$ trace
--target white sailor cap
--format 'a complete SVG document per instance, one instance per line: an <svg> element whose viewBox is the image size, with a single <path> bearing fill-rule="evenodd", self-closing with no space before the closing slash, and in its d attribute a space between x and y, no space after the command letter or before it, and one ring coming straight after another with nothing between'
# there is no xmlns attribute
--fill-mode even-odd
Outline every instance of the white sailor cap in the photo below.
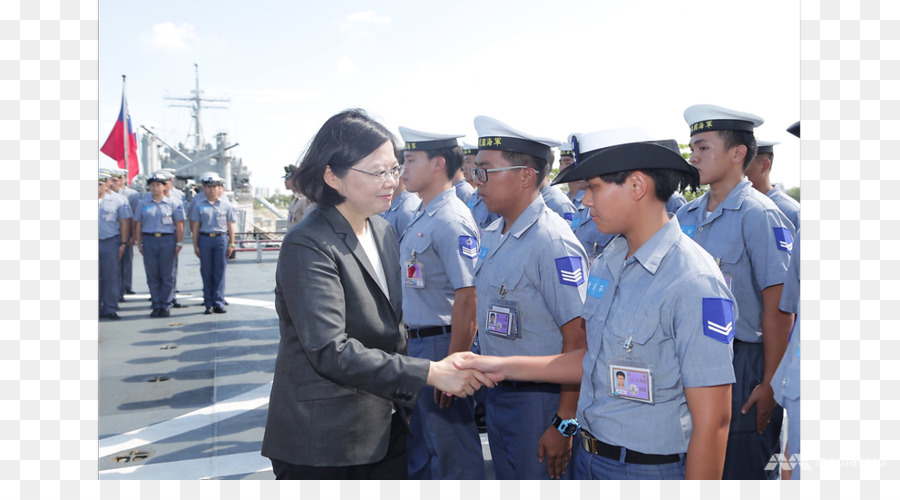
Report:
<svg viewBox="0 0 900 500"><path fill-rule="evenodd" d="M463 137L463 134L440 134L420 131L401 126L397 127L404 142L404 151L424 151L458 147L458 138Z"/></svg>
<svg viewBox="0 0 900 500"><path fill-rule="evenodd" d="M162 170L158 170L153 174L160 176L167 181L175 178L174 174L166 170L160 169Z"/></svg>
<svg viewBox="0 0 900 500"><path fill-rule="evenodd" d="M115 168L117 169L112 169L112 172L113 176L118 177L123 177L127 176L128 172L128 171L122 168Z"/></svg>
<svg viewBox="0 0 900 500"><path fill-rule="evenodd" d="M779 142L757 140L757 154L769 153L771 154L774 152L772 147L781 143Z"/></svg>
<svg viewBox="0 0 900 500"><path fill-rule="evenodd" d="M572 145L570 141L565 141L559 145L560 157L574 157L574 150ZM576 135L571 133L570 138L572 135Z"/></svg>
<svg viewBox="0 0 900 500"><path fill-rule="evenodd" d="M688 107L684 112L684 118L690 127L691 135L701 132L720 130L732 130L752 132L754 128L763 124L764 120L760 117L749 113L727 109L716 105L702 104Z"/></svg>
<svg viewBox="0 0 900 500"><path fill-rule="evenodd" d="M103 182L107 181L111 176L111 171L108 169L104 168L100 168L98 172L98 181Z"/></svg>
<svg viewBox="0 0 900 500"><path fill-rule="evenodd" d="M224 179L217 174L219 173L212 173L212 174L202 179L202 184L205 186L209 186L224 185Z"/></svg>
<svg viewBox="0 0 900 500"><path fill-rule="evenodd" d="M496 150L523 153L542 158L548 159L552 147L558 146L559 142L555 140L531 135L523 133L491 117L480 115L474 118L474 125L479 137L478 146L479 150Z"/></svg>
<svg viewBox="0 0 900 500"><path fill-rule="evenodd" d="M461 145L463 155L473 155L477 154L478 150L477 146L466 142L462 142L462 147Z"/></svg>
<svg viewBox="0 0 900 500"><path fill-rule="evenodd" d="M572 134L569 138L576 156L575 165L564 170L558 175L553 184L575 181L625 171L663 169L687 172L691 177L691 187L695 188L699 186L699 172L680 155L677 143L674 139L654 140L645 130L638 128L621 128L581 134Z"/></svg>
<svg viewBox="0 0 900 500"><path fill-rule="evenodd" d="M167 172L157 171L148 177L147 182L148 185L152 183L157 182L165 184L169 179Z"/></svg>

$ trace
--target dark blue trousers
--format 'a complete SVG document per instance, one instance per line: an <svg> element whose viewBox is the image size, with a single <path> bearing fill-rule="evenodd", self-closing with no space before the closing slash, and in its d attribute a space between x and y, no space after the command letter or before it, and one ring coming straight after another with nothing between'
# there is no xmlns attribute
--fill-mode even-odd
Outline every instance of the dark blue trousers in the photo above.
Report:
<svg viewBox="0 0 900 500"><path fill-rule="evenodd" d="M118 250L120 238L117 234L116 236L99 241L99 314L109 314L114 313L118 309L119 287L119 283L120 279L119 274L120 267L118 257Z"/></svg>
<svg viewBox="0 0 900 500"><path fill-rule="evenodd" d="M224 235L213 237L202 234L195 235L198 240L198 246L200 253L200 268L203 285L204 306L208 308L217 307L224 307L224 295L227 258L228 236Z"/></svg>
<svg viewBox="0 0 900 500"><path fill-rule="evenodd" d="M133 246L129 245L125 249L123 256L120 262L119 298L123 298L126 290L132 290L132 273L133 251Z"/></svg>
<svg viewBox="0 0 900 500"><path fill-rule="evenodd" d="M175 241L175 234L168 234L158 237L142 235L143 257L147 283L150 292L153 309L160 309L169 310L171 306L171 301L174 291Z"/></svg>

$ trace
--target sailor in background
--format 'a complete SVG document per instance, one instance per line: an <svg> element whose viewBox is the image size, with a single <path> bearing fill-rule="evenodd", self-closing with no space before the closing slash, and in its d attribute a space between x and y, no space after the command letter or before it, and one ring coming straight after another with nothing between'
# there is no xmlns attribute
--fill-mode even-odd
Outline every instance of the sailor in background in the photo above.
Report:
<svg viewBox="0 0 900 500"><path fill-rule="evenodd" d="M120 279L119 302L124 301L124 295L130 294L134 294L132 287L133 244L133 234L127 244L121 260ZM140 200L139 193L127 185L128 172L124 169L116 169L111 180L111 189L117 193L125 197L128 202L131 212L134 213Z"/></svg>
<svg viewBox="0 0 900 500"><path fill-rule="evenodd" d="M109 192L110 176L109 172L101 172L98 177L99 219L99 318L117 320L121 317L117 314L120 282L120 262L128 244L132 213L126 199L122 196Z"/></svg>
<svg viewBox="0 0 900 500"><path fill-rule="evenodd" d="M457 142L460 135L448 135L420 131L400 126L399 130L404 143L404 170L401 176L408 190L417 194L423 201L399 241L399 262L404 284L402 292L404 317L408 330L409 356L438 361L453 353L469 351L476 332L476 297L474 283L474 265L478 252L478 229L470 212L458 196L453 182L462 163L462 154ZM452 479L479 480L485 478L483 455L474 415L473 398L456 399L426 388L426 393L419 397L410 421L412 435L407 442L407 460L410 479Z"/></svg>
<svg viewBox="0 0 900 500"><path fill-rule="evenodd" d="M502 216L484 231L475 271L478 305L479 346L482 353L495 356L556 354L585 348L584 323L580 316L585 294L586 254L566 222L546 206L539 192L550 170L548 159L557 141L524 134L493 118L478 115L473 122L479 137L475 174L480 196L489 210ZM572 434L564 434L552 423L558 419L574 419L578 397L578 386L519 381L504 383L487 392L487 432L497 479L546 479L565 478L571 454ZM489 321L492 312L497 322Z"/></svg>
<svg viewBox="0 0 900 500"><path fill-rule="evenodd" d="M190 219L192 232L194 236L193 244L195 255L200 258L200 269L203 285L203 294L205 310L204 314L219 313L226 313L224 296L227 259L234 252L234 226L235 214L233 206L222 196L224 191L224 179L217 175L206 178L203 182L205 199L194 206Z"/></svg>
<svg viewBox="0 0 900 500"><path fill-rule="evenodd" d="M775 400L785 408L788 422L787 441L784 455L787 463L792 466L783 471L783 479L799 480L801 475L801 457L800 424L801 420L800 397L800 343L801 339L799 314L800 308L800 275L801 253L800 248L801 236L798 228L792 252L792 256L779 305L779 310L796 315L786 351L772 380L772 386ZM800 122L798 121L786 130L800 138Z"/></svg>
<svg viewBox="0 0 900 500"><path fill-rule="evenodd" d="M184 229L184 215L182 206L164 195L164 191L167 178L164 173L156 172L147 180L150 197L142 199L134 216L136 231L136 243L143 258L152 305L151 317L169 317L174 293L174 271L176 255L181 252Z"/></svg>
<svg viewBox="0 0 900 500"><path fill-rule="evenodd" d="M544 178L540 192L547 207L561 216L571 227L577 211L575 205L563 191L558 186L550 185L549 175ZM554 160L552 150L548 155L548 161L551 169Z"/></svg>
<svg viewBox="0 0 900 500"><path fill-rule="evenodd" d="M800 204L790 196L778 185L773 185L769 177L774 159L774 146L781 143L769 141L759 141L757 154L746 171L746 175L755 189L769 197L794 225L797 230L800 226Z"/></svg>
<svg viewBox="0 0 900 500"><path fill-rule="evenodd" d="M466 201L466 205L472 213L474 219L479 227L480 232L487 228L491 223L499 218L497 214L490 212L484 204L480 197L477 189L478 184L474 177L473 170L475 167L475 159L478 152L478 147L464 143L463 147L464 163L463 168L468 170L474 184L475 190Z"/></svg>
<svg viewBox="0 0 900 500"><path fill-rule="evenodd" d="M711 105L694 105L685 110L684 117L690 128L691 163L699 170L701 184L710 184L709 192L679 208L677 216L683 231L708 252L714 258L735 298L740 315L735 321L734 362L735 383L732 394L731 421L723 479L778 479L778 469L767 471L766 467L772 457L780 451L780 434L783 417L782 408L776 404L770 383L787 346L793 316L778 309L794 239L794 226L769 198L755 190L743 175L756 153L757 145L753 130L764 122L759 116Z"/></svg>
<svg viewBox="0 0 900 500"><path fill-rule="evenodd" d="M420 204L421 200L417 195L407 190L402 178L397 178L397 184L394 191L389 209L379 215L389 222L399 242L402 236ZM398 153L398 163L402 166L404 163L403 155L402 151Z"/></svg>
<svg viewBox="0 0 900 500"><path fill-rule="evenodd" d="M577 211L570 225L579 241L585 250L589 262L593 262L602 252L604 247L617 235L601 233L594 222L591 215L591 208L583 205L583 198L587 184L583 179L566 183L570 190L576 189L574 197L570 194L576 207ZM563 179L567 169L571 169L574 162L575 153L572 143L573 134L566 144L560 145L561 156L560 161L560 173L556 179Z"/></svg>

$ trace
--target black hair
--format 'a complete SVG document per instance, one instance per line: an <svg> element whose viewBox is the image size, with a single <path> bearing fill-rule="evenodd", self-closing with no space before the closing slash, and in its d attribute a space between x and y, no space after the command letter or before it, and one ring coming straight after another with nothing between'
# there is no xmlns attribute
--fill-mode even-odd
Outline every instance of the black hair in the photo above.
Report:
<svg viewBox="0 0 900 500"><path fill-rule="evenodd" d="M684 190L690 188L692 175L685 171L669 169L649 169L643 170L637 169L632 170L600 175L600 179L607 183L622 185L632 173L639 170L654 181L655 189L654 193L657 199L665 203L672 195L677 190Z"/></svg>
<svg viewBox="0 0 900 500"><path fill-rule="evenodd" d="M739 145L745 145L747 149L742 168L742 172L746 170L756 155L758 147L757 142L753 133L749 131L727 130L719 130L718 134L723 143L725 151Z"/></svg>
<svg viewBox="0 0 900 500"><path fill-rule="evenodd" d="M324 182L324 175L327 166L338 178L343 178L351 167L373 152L387 142L391 143L396 155L397 145L396 139L388 129L373 119L363 109L348 109L337 114L328 119L315 135L290 179L293 186L314 203L325 206L335 206L344 202L345 198Z"/></svg>
<svg viewBox="0 0 900 500"><path fill-rule="evenodd" d="M464 160L461 148L457 146L426 151L429 160L439 156L443 157L445 160L445 168L448 179L452 179L460 168Z"/></svg>
<svg viewBox="0 0 900 500"><path fill-rule="evenodd" d="M510 163L511 166L517 166L522 165L531 167L536 173L536 187L538 190L549 173L550 165L547 158L540 157L528 154L508 151L502 151L501 157Z"/></svg>
<svg viewBox="0 0 900 500"><path fill-rule="evenodd" d="M617 378L620 374L623 378L625 377L625 373L622 371L618 371L616 372L616 376Z"/></svg>

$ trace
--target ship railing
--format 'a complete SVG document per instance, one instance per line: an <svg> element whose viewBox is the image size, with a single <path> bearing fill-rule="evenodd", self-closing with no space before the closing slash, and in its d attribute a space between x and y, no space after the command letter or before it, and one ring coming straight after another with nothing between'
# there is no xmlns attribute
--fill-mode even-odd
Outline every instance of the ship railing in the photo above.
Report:
<svg viewBox="0 0 900 500"><path fill-rule="evenodd" d="M239 252L256 252L256 259L257 263L262 263L262 253L265 251L280 251L282 241L284 234L271 231L255 231L251 232L235 232L235 255Z"/></svg>

